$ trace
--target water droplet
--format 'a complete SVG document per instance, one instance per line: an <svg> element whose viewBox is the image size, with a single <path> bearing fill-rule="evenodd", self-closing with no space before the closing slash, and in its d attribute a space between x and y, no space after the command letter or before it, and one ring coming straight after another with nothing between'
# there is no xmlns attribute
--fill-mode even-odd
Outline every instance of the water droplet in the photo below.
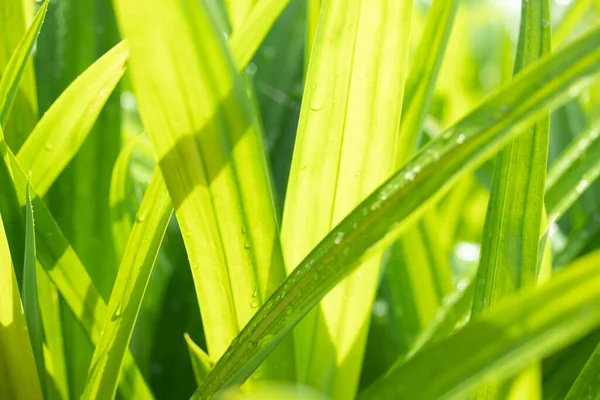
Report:
<svg viewBox="0 0 600 400"><path fill-rule="evenodd" d="M146 213L138 213L136 216L136 221L137 223L141 223L145 220L146 216Z"/></svg>
<svg viewBox="0 0 600 400"><path fill-rule="evenodd" d="M252 350L256 348L257 346L257 345L256 341L249 341L247 346L249 350Z"/></svg>
<svg viewBox="0 0 600 400"><path fill-rule="evenodd" d="M122 303L121 303L119 304L118 304L117 308L114 313L112 317L112 321L116 321L118 319L122 316L123 310Z"/></svg>
<svg viewBox="0 0 600 400"><path fill-rule="evenodd" d="M412 170L408 170L404 175L405 180L410 182L411 181L415 178L415 175L413 171Z"/></svg>
<svg viewBox="0 0 600 400"><path fill-rule="evenodd" d="M341 232L339 232L335 235L334 242L337 245L339 245L342 241L344 239L345 233Z"/></svg>
<svg viewBox="0 0 600 400"><path fill-rule="evenodd" d="M544 28L546 28L550 26L550 23L548 19L544 18L543 20L542 18L542 24Z"/></svg>
<svg viewBox="0 0 600 400"><path fill-rule="evenodd" d="M244 244L244 248L247 250L251 249L249 248L251 247L249 242L247 241L245 241Z"/></svg>
<svg viewBox="0 0 600 400"><path fill-rule="evenodd" d="M258 299L256 299L251 302L251 307L252 309L256 309L260 306L259 305Z"/></svg>
<svg viewBox="0 0 600 400"><path fill-rule="evenodd" d="M362 174L360 172L356 172L355 175L357 177L358 177Z"/></svg>
<svg viewBox="0 0 600 400"><path fill-rule="evenodd" d="M461 134L457 137L456 142L457 144L461 144L465 142L466 136L463 134Z"/></svg>
<svg viewBox="0 0 600 400"><path fill-rule="evenodd" d="M315 98L310 104L310 109L314 111L318 111L322 109L323 107L322 99L317 99Z"/></svg>
<svg viewBox="0 0 600 400"><path fill-rule="evenodd" d="M45 149L50 151L54 149L54 144L50 142L47 142L45 145Z"/></svg>
<svg viewBox="0 0 600 400"><path fill-rule="evenodd" d="M576 188L576 192L580 194L589 186L589 182L587 180L583 179L578 184Z"/></svg>
<svg viewBox="0 0 600 400"><path fill-rule="evenodd" d="M287 315L291 315L293 313L294 309L292 305L287 305L289 306L286 306L285 310L285 314Z"/></svg>

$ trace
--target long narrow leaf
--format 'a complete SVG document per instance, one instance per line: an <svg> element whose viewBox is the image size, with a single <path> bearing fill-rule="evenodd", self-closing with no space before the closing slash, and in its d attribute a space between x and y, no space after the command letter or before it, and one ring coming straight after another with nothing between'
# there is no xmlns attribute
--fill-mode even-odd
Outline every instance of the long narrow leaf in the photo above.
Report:
<svg viewBox="0 0 600 400"><path fill-rule="evenodd" d="M600 39L600 28L596 28L562 50L528 68L502 89L489 98L479 107L425 147L418 155L364 201L329 234L300 264L249 323L217 364L199 391L199 396L207 396L226 386L244 381L286 333L323 298L326 293L356 268L357 262L373 245L375 250L391 241L406 224L418 216L429 202L441 195L462 175L471 170L499 149L546 112L546 108L554 106L565 100L569 92L580 90L600 68L600 49L595 45Z"/></svg>
<svg viewBox="0 0 600 400"><path fill-rule="evenodd" d="M142 119L158 156L159 164L171 196L188 254L203 319L209 353L212 358L218 358L245 324L282 280L285 273L279 243L272 196L261 140L244 88L222 37L204 4L185 0L167 2L119 0L115 4L121 28L131 47L131 76ZM289 361L292 352L290 342L263 370L265 377L291 378L293 366Z"/></svg>
<svg viewBox="0 0 600 400"><path fill-rule="evenodd" d="M487 315L472 322L452 336L426 347L407 362L391 371L360 395L359 399L386 399L410 397L416 399L448 399L463 395L480 383L504 377L574 341L600 324L600 286L596 284L600 276L599 251L575 262L572 266L558 273L547 283L500 302Z"/></svg>
<svg viewBox="0 0 600 400"><path fill-rule="evenodd" d="M0 82L0 125L5 126L13 103L15 99L20 82L29 60L42 25L47 9L49 1L45 1L41 6L36 15L31 25L15 50L8 63L2 72Z"/></svg>
<svg viewBox="0 0 600 400"><path fill-rule="evenodd" d="M34 216L29 189L29 180L26 188L25 221L25 246L23 288L22 293L24 313L27 324L39 378L42 383L42 390L47 396L47 386L45 383L45 367L43 350L44 336L41 323L40 306L38 300L38 287L36 269L36 259L34 225Z"/></svg>
<svg viewBox="0 0 600 400"><path fill-rule="evenodd" d="M37 226L36 235L36 246L37 258L48 274L51 280L59 290L63 298L79 321L93 344L97 341L100 335L100 322L106 314L106 305L91 280L86 270L57 225L42 199L36 194L34 184L30 188L32 204L36 211ZM5 140L0 136L0 154L2 158L0 165L0 186L3 192L3 197L17 197L8 202L0 202L0 211L4 214L19 215L21 207L25 207L27 180L26 176L12 152L7 146ZM121 381L121 389L125 394L134 393L141 398L148 398L152 397L130 353L126 353L124 372ZM24 232L24 221L13 220L12 232Z"/></svg>
<svg viewBox="0 0 600 400"><path fill-rule="evenodd" d="M398 135L408 61L412 0L388 0L375 2L360 0L335 0L323 2L307 76L283 214L281 238L288 274L338 222L395 170L399 143ZM294 333L298 381L318 389L337 399L352 398L356 391L364 349L372 303L375 293L381 261L381 253L366 261L367 265L342 283L325 298L318 309L303 320Z"/></svg>
<svg viewBox="0 0 600 400"><path fill-rule="evenodd" d="M137 317L146 288L165 232L172 212L169 195L159 170L156 170L147 189L126 247L119 271L111 295L102 327L102 333L95 348L83 395L84 398L114 398L122 363L133 331L133 326Z"/></svg>
<svg viewBox="0 0 600 400"><path fill-rule="evenodd" d="M0 351L2 355L0 359L0 397L8 399L36 399L43 398L30 339L22 332L28 332L15 275L2 219L0 214ZM0 127L0 137L2 132Z"/></svg>
<svg viewBox="0 0 600 400"><path fill-rule="evenodd" d="M17 159L25 171L31 171L33 181L40 195L45 195L52 184L79 150L83 142L88 136L105 103L124 73L125 67L129 54L126 44L122 42L107 53L97 61L70 85L44 115L17 154Z"/></svg>

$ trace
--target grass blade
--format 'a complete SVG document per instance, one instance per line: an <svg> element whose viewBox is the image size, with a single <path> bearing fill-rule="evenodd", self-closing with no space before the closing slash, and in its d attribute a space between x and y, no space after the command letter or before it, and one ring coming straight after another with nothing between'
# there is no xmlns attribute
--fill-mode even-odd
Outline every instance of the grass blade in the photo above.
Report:
<svg viewBox="0 0 600 400"><path fill-rule="evenodd" d="M597 399L600 394L600 378L598 375L598 370L600 367L600 345L598 345L591 356L588 360L564 400L593 399Z"/></svg>
<svg viewBox="0 0 600 400"><path fill-rule="evenodd" d="M57 225L42 199L35 192L34 183L30 188L32 205L36 210L37 229L36 234L36 246L37 258L80 323L92 342L96 343L100 334L100 322L106 314L106 305L97 290L83 265ZM0 210L3 214L18 215L26 202L25 196L27 184L26 176L12 152L7 146L5 140L0 136L0 154L2 158L0 165L0 187L6 196L11 198L9 202L0 202ZM126 397L131 393L135 393L137 397L146 399L152 397L131 355L127 353L125 360L124 370L120 388ZM12 224L10 237L21 237L19 233L24 233L24 221L14 220ZM11 243L11 252L15 253L13 249Z"/></svg>
<svg viewBox="0 0 600 400"><path fill-rule="evenodd" d="M420 222L409 228L389 250L389 256L384 267L388 286L393 303L392 312L401 331L403 353L409 350L415 338L427 325L435 315L443 299L452 290L452 280L450 267L438 245L430 246L432 233L438 231L430 226L433 211L429 211ZM457 1L436 0L431 6L428 13L425 28L409 71L405 95L407 100L403 105L402 118L398 140L400 144L397 149L396 159L396 168L403 166L413 154L421 134L450 33L453 24L457 6Z"/></svg>
<svg viewBox="0 0 600 400"><path fill-rule="evenodd" d="M221 35L216 29L211 16L201 3L180 0L171 2L122 0L115 2L120 25L131 46L131 75L142 119L158 156L159 164L171 196L189 257L203 319L210 358L218 358L244 325L281 281L285 273L279 243L272 196L261 140L246 94ZM290 342L272 362L263 369L264 377L291 378L293 365L288 362L291 351Z"/></svg>
<svg viewBox="0 0 600 400"><path fill-rule="evenodd" d="M125 71L125 64L128 58L129 54L126 44L122 42L107 53L97 61L70 85L44 115L18 152L17 158L24 171L31 171L32 178L40 195L45 195L52 184L79 150L82 144L89 134L105 103L121 78Z"/></svg>
<svg viewBox="0 0 600 400"><path fill-rule="evenodd" d="M204 380L209 373L212 368L214 364L210 360L205 352L197 345L193 341L187 334L184 337L187 345L191 360L194 373L196 380L198 386L201 386Z"/></svg>
<svg viewBox="0 0 600 400"><path fill-rule="evenodd" d="M533 285L537 282L541 251L542 223L544 191L549 141L549 110L536 123L499 153L495 161L487 213L483 233L482 254L477 274L473 303L472 316L486 312L501 299L524 287ZM519 40L514 70L516 74L551 50L550 13L548 0L523 0ZM504 382L499 382L478 388L476 398L487 399L502 398L502 393L520 393L532 399L541 397L539 379L534 378L540 366L533 365L517 377Z"/></svg>
<svg viewBox="0 0 600 400"><path fill-rule="evenodd" d="M13 101L12 109L5 123L1 122L7 142L12 149L17 151L37 122L38 114L36 87L33 64L29 61L18 79L20 83ZM26 35L30 19L27 13L29 9L25 0L3 0L0 4L0 35L2 42L0 49L0 73L8 72L7 82L10 86L12 80L10 75L14 74L19 66L11 65L8 71L9 63L21 41ZM18 64L16 58L14 62Z"/></svg>
<svg viewBox="0 0 600 400"><path fill-rule="evenodd" d="M0 125L5 126L13 103L16 97L20 82L31 55L45 16L49 2L45 1L41 6L26 33L19 43L3 71L0 80Z"/></svg>
<svg viewBox="0 0 600 400"><path fill-rule="evenodd" d="M42 328L40 310L38 299L38 288L36 272L36 259L34 225L34 217L29 190L29 180L26 187L25 243L25 250L23 274L23 294L22 294L24 314L28 329L39 378L43 382L45 382L45 368L43 348L44 340L44 334ZM47 384L42 384L43 393L47 396Z"/></svg>
<svg viewBox="0 0 600 400"><path fill-rule="evenodd" d="M378 250L395 238L400 230L417 217L430 202L440 196L461 176L470 171L533 123L551 107L563 102L569 93L581 89L600 68L600 50L596 45L600 39L600 28L596 28L562 50L526 69L508 84L491 96L479 107L426 146L402 169L376 190L320 242L281 285L264 307L260 309L216 365L199 392L199 396L208 396L225 387L245 380L286 333L323 298L326 293L358 266L357 261L367 253Z"/></svg>
<svg viewBox="0 0 600 400"><path fill-rule="evenodd" d="M568 268L557 273L549 282L538 287L532 287L515 296L499 302L488 314L471 322L454 335L424 348L405 364L394 369L360 395L359 399L379 399L412 397L416 399L443 399L460 397L480 383L505 377L581 337L600 323L600 287L595 282L600 276L599 251L577 261Z"/></svg>
<svg viewBox="0 0 600 400"><path fill-rule="evenodd" d="M234 30L232 35L229 40L232 56L239 71L243 70L250 61L271 27L277 18L288 4L290 0L261 0L252 10L245 21L238 29Z"/></svg>
<svg viewBox="0 0 600 400"><path fill-rule="evenodd" d="M83 394L83 398L114 398L122 364L147 285L165 232L173 210L168 193L160 172L156 170L147 189L126 247L108 305L99 339L95 349Z"/></svg>
<svg viewBox="0 0 600 400"><path fill-rule="evenodd" d="M1 214L0 216L0 350L3 354L0 358L0 397L8 399L37 399L42 398L41 388L36 369L36 365L30 339L22 333L28 331L24 315L7 239ZM3 135L0 127L0 137Z"/></svg>
<svg viewBox="0 0 600 400"><path fill-rule="evenodd" d="M574 140L567 147L555 161L549 170L546 185L546 195L545 200L548 211L548 218L550 222L556 221L581 195L600 175L600 121L596 121Z"/></svg>
<svg viewBox="0 0 600 400"><path fill-rule="evenodd" d="M121 260L123 256L126 244L131 232L134 221L135 210L137 207L131 197L129 188L131 184L130 171L130 163L134 152L137 147L143 145L148 146L143 135L140 135L133 138L121 151L115 163L111 177L111 181L109 195L109 199L111 215L111 230L117 259ZM151 148L148 152L151 153Z"/></svg>
<svg viewBox="0 0 600 400"><path fill-rule="evenodd" d="M413 2L409 0L376 2L336 0L323 3L306 82L284 209L281 236L288 274L331 229L355 206L394 171L397 147L403 145L397 140L408 61L411 13ZM298 382L318 389L334 398L352 398L356 392L362 361L358 355L363 354L372 302L375 295L381 257L381 253L366 261L367 265L341 284L325 298L318 309L301 323L294 333ZM306 196L317 192L319 196Z"/></svg>

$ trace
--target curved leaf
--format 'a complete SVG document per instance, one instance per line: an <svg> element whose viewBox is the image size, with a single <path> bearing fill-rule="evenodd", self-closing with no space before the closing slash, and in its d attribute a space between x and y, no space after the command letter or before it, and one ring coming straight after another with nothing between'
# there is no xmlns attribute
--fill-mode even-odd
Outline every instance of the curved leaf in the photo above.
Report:
<svg viewBox="0 0 600 400"><path fill-rule="evenodd" d="M46 0L41 6L25 35L22 39L2 72L0 82L0 125L5 126L13 103L14 102L21 79L34 48L35 43L39 34L47 9L49 1Z"/></svg>
<svg viewBox="0 0 600 400"><path fill-rule="evenodd" d="M385 376L360 394L359 399L386 399L410 397L416 399L448 399L464 395L480 383L505 377L581 337L600 324L600 286L596 283L600 276L600 252L595 252L556 274L549 282L536 287L532 287L517 295L501 301L484 316L471 322L453 335L424 348L406 363L396 367Z"/></svg>
<svg viewBox="0 0 600 400"><path fill-rule="evenodd" d="M246 326L212 371L199 391L199 396L208 396L220 389L235 383L243 382L269 353L281 338L335 285L356 268L358 262L370 250L378 250L381 246L389 243L408 222L415 219L429 202L440 196L462 175L471 170L534 122L551 107L565 100L568 94L581 89L600 68L600 48L596 45L600 39L600 28L596 28L560 51L528 68L489 98L479 107L422 149L417 156L365 200L330 233L300 264Z"/></svg>
<svg viewBox="0 0 600 400"><path fill-rule="evenodd" d="M124 73L129 52L125 42L121 42L93 64L67 88L45 114L25 142L17 154L17 158L22 168L26 171L30 171L37 190L44 196L52 184L79 150L82 143L86 139L105 103Z"/></svg>

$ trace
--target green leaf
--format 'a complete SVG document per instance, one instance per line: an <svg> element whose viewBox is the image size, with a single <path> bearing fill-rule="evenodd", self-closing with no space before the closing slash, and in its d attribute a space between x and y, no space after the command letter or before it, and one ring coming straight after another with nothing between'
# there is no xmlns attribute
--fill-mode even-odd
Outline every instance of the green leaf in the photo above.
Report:
<svg viewBox="0 0 600 400"><path fill-rule="evenodd" d="M288 4L290 0L260 0L250 13L243 23L238 29L234 29L233 33L229 40L229 44L231 49L233 59L238 70L243 70L251 59L271 27L277 18Z"/></svg>
<svg viewBox="0 0 600 400"><path fill-rule="evenodd" d="M560 46L565 42L582 21L583 18L587 16L592 7L592 0L580 0L578 1L573 1L569 6L569 8L558 26L553 36L552 40L555 48Z"/></svg>
<svg viewBox="0 0 600 400"><path fill-rule="evenodd" d="M38 121L38 112L35 75L32 63L28 62L21 74L20 81L13 100L6 99L13 102L12 110L9 114L5 124L1 121L8 144L16 152ZM0 4L0 35L2 39L0 49L0 73L4 74L5 70L9 76L5 83L12 87L11 76L16 72L15 68L19 68L17 59L12 60L18 65L11 65L8 71L9 65L11 59L19 47L20 43L27 34L27 29L30 19L27 13L30 8L27 1L19 0L3 0ZM4 103L3 96L0 95L0 102Z"/></svg>
<svg viewBox="0 0 600 400"><path fill-rule="evenodd" d="M192 366L196 380L197 385L200 386L212 368L214 364L209 358L207 354L197 345L192 340L187 333L184 336L188 349Z"/></svg>
<svg viewBox="0 0 600 400"><path fill-rule="evenodd" d="M68 87L44 115L18 152L17 158L24 171L31 171L32 176L40 195L45 195L52 184L79 150L82 144L89 134L105 103L124 73L129 52L125 43L121 42L92 65Z"/></svg>
<svg viewBox="0 0 600 400"><path fill-rule="evenodd" d="M400 336L404 353L409 350L415 338L428 324L436 313L443 298L452 290L452 280L448 254L443 252L438 244L439 240L433 236L437 234L437 218L433 209L424 215L424 219L408 229L390 249L384 265L385 275L392 300L392 312L401 331ZM397 168L404 165L413 154L420 137L452 26L454 21L457 5L456 1L437 0L431 5L427 17L426 25L419 44L408 76L405 95L407 100L403 104L402 118L398 140L399 144L395 160Z"/></svg>
<svg viewBox="0 0 600 400"><path fill-rule="evenodd" d="M36 194L34 184L30 188L32 205L36 210L36 219L38 228L35 232L37 258L49 276L93 343L97 342L100 335L100 322L106 314L106 305L95 287L83 265L57 225L42 199ZM2 158L0 165L0 187L6 196L11 198L9 202L0 202L0 211L4 215L19 215L21 207L25 207L27 180L26 176L12 152L7 146L4 138L0 136L0 154ZM148 398L152 397L131 355L127 353L120 387L125 396L135 392L137 398ZM24 221L15 220L11 228L16 232L23 232ZM12 234L11 237L20 237Z"/></svg>
<svg viewBox="0 0 600 400"><path fill-rule="evenodd" d="M411 397L417 399L444 399L460 397L479 384L495 379L504 378L535 361L578 339L600 324L600 287L596 283L600 276L599 251L577 261L568 268L560 271L546 284L529 288L515 296L502 300L484 316L475 320L450 337L425 347L406 363L395 368L361 394L358 399L382 399Z"/></svg>
<svg viewBox="0 0 600 400"><path fill-rule="evenodd" d="M134 151L140 146L145 145L149 147L147 143L144 135L138 135L132 139L121 151L115 163L111 177L111 181L109 193L109 199L111 218L111 230L117 259L121 260L123 256L126 244L131 232L135 216L134 206L130 193L131 179L130 164ZM148 152L151 153L151 147Z"/></svg>
<svg viewBox="0 0 600 400"><path fill-rule="evenodd" d="M378 185L388 178L395 169L398 150L398 124L401 114L408 58L412 1L387 0L382 2L334 0L323 3L307 76L283 214L281 238L288 274L331 229ZM363 354L372 302L375 294L381 259L380 253L365 261L369 263L327 296L316 311L303 320L294 333L298 381L318 389L334 398L352 398L356 392L362 361L358 355ZM310 192L319 196L307 196Z"/></svg>
<svg viewBox="0 0 600 400"><path fill-rule="evenodd" d="M38 288L36 272L36 258L34 224L34 217L29 190L29 180L26 187L25 224L25 249L23 275L23 287L22 294L24 314L28 329L39 378L43 382L45 382L45 368L43 348L44 338L41 321L40 308L38 300ZM43 392L47 395L47 385L42 385Z"/></svg>
<svg viewBox="0 0 600 400"><path fill-rule="evenodd" d="M458 178L469 172L547 112L547 108L554 106L565 100L569 93L581 89L600 68L600 50L596 44L600 39L600 28L596 28L560 51L528 68L490 97L479 107L426 146L403 168L377 189L320 242L292 273L246 326L237 339L219 361L200 389L200 395L207 396L227 386L244 381L269 353L281 338L339 282L359 266L358 261L371 256L396 237L401 230L421 214L429 203L445 193Z"/></svg>
<svg viewBox="0 0 600 400"><path fill-rule="evenodd" d="M587 129L575 138L553 163L548 173L545 202L548 210L548 218L550 222L555 222L581 195L600 175L600 121L596 121Z"/></svg>
<svg viewBox="0 0 600 400"><path fill-rule="evenodd" d="M598 370L600 367L600 345L598 345L591 356L586 363L584 367L566 396L564 400L597 399L600 395L600 378L598 374Z"/></svg>
<svg viewBox="0 0 600 400"><path fill-rule="evenodd" d="M131 76L141 116L157 155L158 161L170 194L189 258L202 315L210 358L218 358L245 324L285 276L280 248L271 189L260 134L242 83L221 35L203 4L184 0L168 2L119 0L115 4L121 28L131 47ZM291 343L287 343L263 370L264 377L290 378L292 374Z"/></svg>
<svg viewBox="0 0 600 400"><path fill-rule="evenodd" d="M13 103L17 94L20 82L31 55L45 16L49 2L45 1L41 6L25 35L21 40L1 74L0 87L0 125L5 126Z"/></svg>
<svg viewBox="0 0 600 400"><path fill-rule="evenodd" d="M114 398L121 368L141 305L144 294L165 232L173 210L166 186L159 170L156 170L147 189L128 240L114 286L108 303L100 336L94 352L83 395L84 398Z"/></svg>
<svg viewBox="0 0 600 400"><path fill-rule="evenodd" d="M484 226L480 264L477 273L472 312L472 318L491 309L501 299L524 287L534 285L537 281L542 252L545 242L541 243L545 179L548 156L549 134L549 110L536 123L499 153L495 160L487 214ZM548 0L522 0L520 34L514 71L515 75L551 51L550 13ZM541 397L540 383L536 376L539 365L532 365L526 371L504 382L498 382L477 388L476 399L513 398L509 393L518 393L532 399Z"/></svg>
<svg viewBox="0 0 600 400"><path fill-rule="evenodd" d="M69 387L68 382L62 321L61 319L59 293L56 287L50 280L43 267L38 261L36 266L37 274L38 301L40 305L42 324L45 340L45 365L48 379L53 383L47 387L48 399L65 399L69 398Z"/></svg>
<svg viewBox="0 0 600 400"><path fill-rule="evenodd" d="M2 355L0 359L0 397L8 399L42 399L42 394L31 343L27 335L22 335L27 329L17 283L13 268L7 239L1 214L0 217L0 351ZM0 137L3 135L0 127Z"/></svg>

